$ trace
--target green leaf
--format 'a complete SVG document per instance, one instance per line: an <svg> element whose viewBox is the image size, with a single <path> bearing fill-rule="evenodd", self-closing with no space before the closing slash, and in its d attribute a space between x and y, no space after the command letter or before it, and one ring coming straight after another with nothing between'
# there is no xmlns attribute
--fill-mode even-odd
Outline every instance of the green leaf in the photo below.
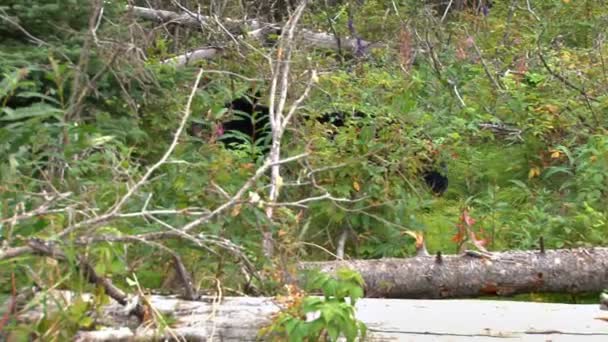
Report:
<svg viewBox="0 0 608 342"><path fill-rule="evenodd" d="M36 98L50 102L58 106L62 105L59 101L52 97L36 92L26 91L22 91L21 93L20 91L16 97L23 98Z"/></svg>
<svg viewBox="0 0 608 342"><path fill-rule="evenodd" d="M54 107L50 105L42 103L37 103L27 107L20 107L15 109L5 108L3 110L6 115L0 117L0 121L13 121L31 118L36 118L43 119L53 117L59 120L61 119L62 110Z"/></svg>
<svg viewBox="0 0 608 342"><path fill-rule="evenodd" d="M127 284L131 287L133 287L137 286L137 282L128 277L126 277L125 280Z"/></svg>
<svg viewBox="0 0 608 342"><path fill-rule="evenodd" d="M548 168L544 173L543 178L546 179L550 178L553 175L561 173L568 175L573 175L573 174L569 167L559 166L555 166Z"/></svg>
<svg viewBox="0 0 608 342"><path fill-rule="evenodd" d="M302 309L304 313L308 313L317 311L321 307L324 302L324 300L320 298L316 297L305 297L302 303Z"/></svg>
<svg viewBox="0 0 608 342"><path fill-rule="evenodd" d="M332 341L337 341L339 336L340 336L340 332L339 328L333 325L330 325L326 327L329 336Z"/></svg>
<svg viewBox="0 0 608 342"><path fill-rule="evenodd" d="M294 331L298 328L301 322L300 320L292 317L291 317L284 322L284 323L287 335L290 336L294 335Z"/></svg>
<svg viewBox="0 0 608 342"><path fill-rule="evenodd" d="M79 320L78 324L80 327L88 329L92 327L94 323L94 321L92 317L88 316L84 316Z"/></svg>
<svg viewBox="0 0 608 342"><path fill-rule="evenodd" d="M335 316L340 314L338 309L334 303L325 303L322 308L321 311L321 318L327 323L331 323L334 319Z"/></svg>

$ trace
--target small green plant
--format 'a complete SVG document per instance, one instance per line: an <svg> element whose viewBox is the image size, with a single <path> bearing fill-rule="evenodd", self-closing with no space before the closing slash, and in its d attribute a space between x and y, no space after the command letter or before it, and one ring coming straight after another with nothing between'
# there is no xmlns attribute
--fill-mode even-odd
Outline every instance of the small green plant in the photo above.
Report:
<svg viewBox="0 0 608 342"><path fill-rule="evenodd" d="M340 269L335 278L330 275L316 272L309 274L308 292L321 291L324 297L310 296L304 296L296 290L292 289L287 297L288 307L277 315L270 326L262 330L261 334L275 341L335 341L342 336L348 341L354 341L358 336L364 338L368 329L364 323L356 319L355 312L356 301L363 296L363 288L364 282L360 274L355 271L347 269Z"/></svg>

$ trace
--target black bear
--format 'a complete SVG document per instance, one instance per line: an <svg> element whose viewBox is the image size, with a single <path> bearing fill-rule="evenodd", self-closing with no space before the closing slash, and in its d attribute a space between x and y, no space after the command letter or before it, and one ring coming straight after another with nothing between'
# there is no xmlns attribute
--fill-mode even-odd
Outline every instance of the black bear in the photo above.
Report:
<svg viewBox="0 0 608 342"><path fill-rule="evenodd" d="M224 105L233 117L218 124L215 134L227 149L240 149L244 146L252 147L256 155L260 154L264 155L268 153L271 142L271 130L269 116L269 108L258 103L261 94L257 93L253 96L242 96ZM320 124L332 124L332 129L328 130L327 137L332 140L340 128L345 126L349 122L371 117L362 111L354 111L350 113L335 111L322 114L315 118ZM439 168L429 166L421 171L421 175L424 181L434 194L441 195L447 190L448 180L445 163L441 162ZM304 119L310 120L311 116L303 115Z"/></svg>
<svg viewBox="0 0 608 342"><path fill-rule="evenodd" d="M251 97L247 96L243 96L228 103L225 106L233 118L222 122L218 127L216 133L219 139L227 148L234 149L244 145L251 146L260 150L264 154L268 151L271 135L271 130L269 118L269 107L258 104L259 93L255 96Z"/></svg>
<svg viewBox="0 0 608 342"><path fill-rule="evenodd" d="M421 176L426 184L436 196L440 196L446 191L448 186L447 167L446 163L442 161L438 168L431 165L428 165L421 170ZM343 112L334 112L326 113L317 118L317 121L323 124L332 124L336 129L345 126L348 121L364 119L371 117L367 114L360 111L355 111L351 114ZM328 132L328 138L333 139L337 133L334 129ZM390 125L395 124L394 120L389 120L388 124Z"/></svg>
<svg viewBox="0 0 608 342"><path fill-rule="evenodd" d="M422 176L425 182L429 187L433 193L439 196L443 194L447 190L448 184L448 177L436 169L428 169L423 171ZM444 173L447 173L447 168L443 162L441 164L441 168Z"/></svg>

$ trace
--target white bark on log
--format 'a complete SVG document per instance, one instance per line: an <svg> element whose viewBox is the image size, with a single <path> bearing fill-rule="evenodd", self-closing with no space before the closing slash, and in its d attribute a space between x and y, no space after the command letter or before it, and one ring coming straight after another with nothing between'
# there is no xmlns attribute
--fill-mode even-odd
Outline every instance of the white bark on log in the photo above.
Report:
<svg viewBox="0 0 608 342"><path fill-rule="evenodd" d="M357 302L357 318L365 323L370 331L368 341L502 341L506 338L518 341L608 341L608 323L599 319L603 314L598 305L580 305L471 300L416 300L366 299ZM184 337L189 341L206 341L212 339L218 341L255 341L259 330L270 322L273 315L279 312L279 307L271 298L255 297L226 297L220 304L214 305L211 297L196 301L188 301L164 296L150 296L149 300L153 307L164 315L170 315L175 320L170 331L159 332L145 327L130 325L122 307L114 301L103 309L102 317L108 322L114 322L104 330L79 332L76 341L124 341L136 339L146 341L161 337L170 339L174 336ZM32 308L29 315L22 315L21 319L32 322L40 318L44 303L48 313L56 302L48 296L46 302Z"/></svg>
<svg viewBox="0 0 608 342"><path fill-rule="evenodd" d="M137 6L129 6L128 9L133 11L136 16L142 19L150 21L157 21L165 23L175 23L180 25L184 25L196 27L200 27L202 21L203 25L209 18L202 16L192 16L186 13L180 14L175 12L155 9Z"/></svg>
<svg viewBox="0 0 608 342"><path fill-rule="evenodd" d="M514 251L493 253L491 258L475 257L467 255L452 255L442 256L439 263L437 256L417 257L403 259L385 258L387 259L316 262L305 262L299 264L301 269L317 268L324 272L333 273L339 268L345 267L357 270L366 282L366 297L405 298L452 298L475 297L485 295L500 295L507 296L519 293L569 293L600 292L608 287L608 248L548 250L544 253L533 251Z"/></svg>
<svg viewBox="0 0 608 342"><path fill-rule="evenodd" d="M348 37L340 39L340 46L338 43L334 35L324 32L314 32L303 28L300 32L301 38L309 45L318 48L330 49L336 51L340 48L345 51L355 54L360 48L362 49L361 53L366 53L364 52L375 45L373 43L363 40L358 40L355 38L350 38Z"/></svg>
<svg viewBox="0 0 608 342"><path fill-rule="evenodd" d="M189 63L214 57L219 53L221 49L217 48L205 48L201 49L195 50L194 51L164 60L161 62L164 64L169 64L173 65L177 67L182 67L188 65Z"/></svg>

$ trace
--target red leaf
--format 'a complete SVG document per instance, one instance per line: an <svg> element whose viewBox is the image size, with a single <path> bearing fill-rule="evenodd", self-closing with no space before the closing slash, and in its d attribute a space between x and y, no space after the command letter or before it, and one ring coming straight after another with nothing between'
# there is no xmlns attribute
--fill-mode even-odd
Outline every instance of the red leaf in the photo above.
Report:
<svg viewBox="0 0 608 342"><path fill-rule="evenodd" d="M473 238L476 245L486 246L487 242L487 239L484 238L478 239L476 234L473 232L471 232Z"/></svg>
<svg viewBox="0 0 608 342"><path fill-rule="evenodd" d="M459 243L463 241L464 239L464 234L459 230L451 239L451 241L456 242L454 243Z"/></svg>
<svg viewBox="0 0 608 342"><path fill-rule="evenodd" d="M465 222L468 227L470 227L475 224L476 220L471 217L466 209L464 209L462 214L461 216L461 220Z"/></svg>

